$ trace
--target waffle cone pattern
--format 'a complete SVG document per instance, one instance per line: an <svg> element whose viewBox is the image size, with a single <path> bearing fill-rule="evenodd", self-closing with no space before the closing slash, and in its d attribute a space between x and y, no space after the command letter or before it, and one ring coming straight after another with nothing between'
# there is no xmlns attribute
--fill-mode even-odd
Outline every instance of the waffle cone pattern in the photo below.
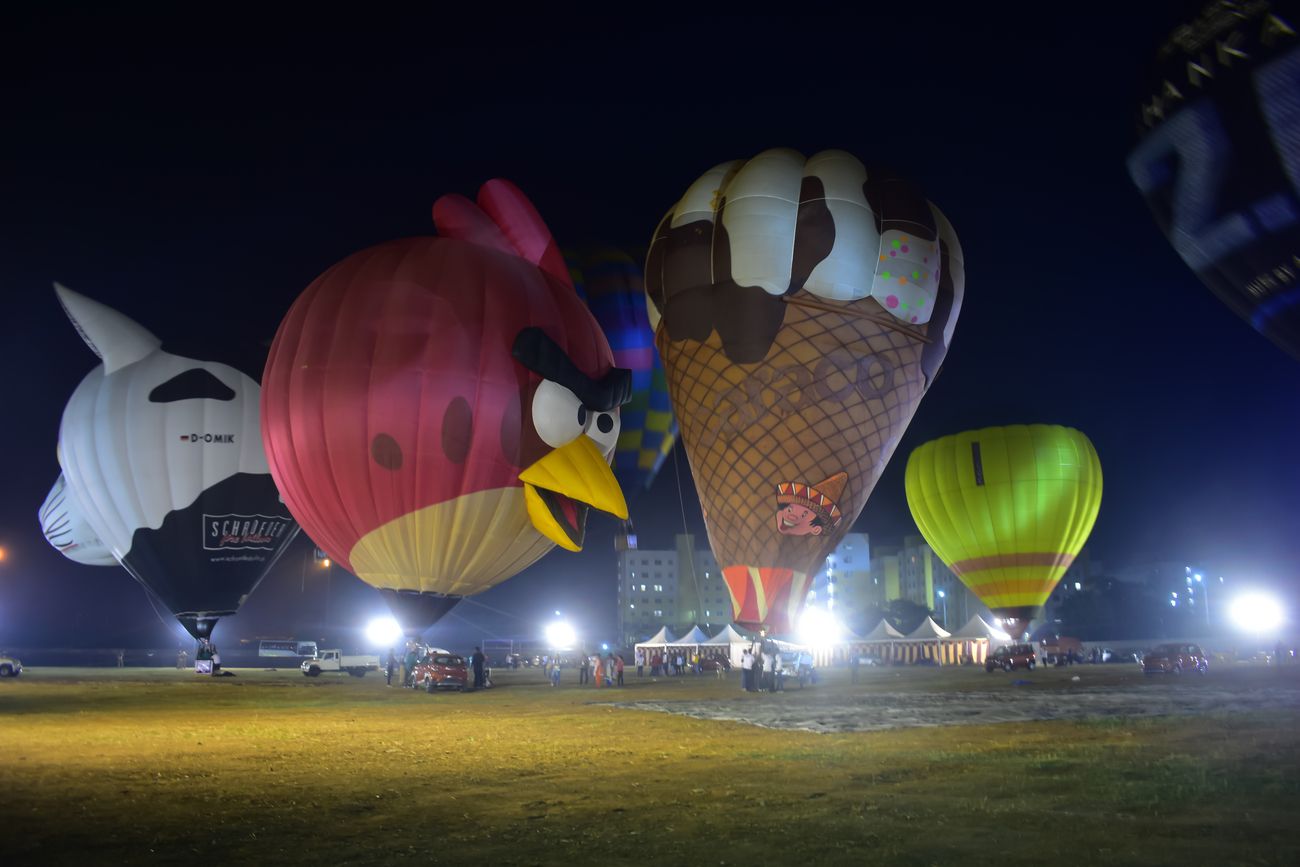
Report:
<svg viewBox="0 0 1300 867"><path fill-rule="evenodd" d="M960 302L960 256L946 219L906 187L870 185L861 164L843 152L824 152L807 161L793 151L769 151L746 163L723 164L698 182L660 224L647 259L647 292L670 395L700 499L711 546L731 593L734 622L778 634L794 632L813 574L853 525L941 363ZM910 282L904 287L891 275L881 280L886 245L900 238ZM880 211L893 211L897 219L881 221ZM757 199L757 213L745 208L750 198Z"/></svg>
<svg viewBox="0 0 1300 867"><path fill-rule="evenodd" d="M925 392L919 340L871 320L793 304L767 358L756 364L734 364L727 359L716 333L706 341L669 341L661 330L658 345L669 372L669 386L706 519L710 543L732 595L734 621L749 626L767 625L774 633L792 632L812 575L851 527ZM836 503L840 519L817 534L789 535L779 532L781 485L813 487L842 473L848 476Z"/></svg>

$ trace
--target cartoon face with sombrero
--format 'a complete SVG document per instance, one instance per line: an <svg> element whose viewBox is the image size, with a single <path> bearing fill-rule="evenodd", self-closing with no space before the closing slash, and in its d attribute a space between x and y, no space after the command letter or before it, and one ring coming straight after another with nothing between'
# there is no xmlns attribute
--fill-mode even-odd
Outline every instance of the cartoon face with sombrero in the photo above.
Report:
<svg viewBox="0 0 1300 867"><path fill-rule="evenodd" d="M776 529L783 535L820 535L825 531L838 525L842 516L837 503L847 482L847 472L840 472L815 485L796 482L778 484L777 501Z"/></svg>

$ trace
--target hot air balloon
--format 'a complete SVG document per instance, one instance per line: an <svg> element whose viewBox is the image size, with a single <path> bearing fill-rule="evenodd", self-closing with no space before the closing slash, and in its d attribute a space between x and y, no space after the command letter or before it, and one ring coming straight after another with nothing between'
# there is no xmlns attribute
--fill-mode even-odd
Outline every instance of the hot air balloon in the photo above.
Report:
<svg viewBox="0 0 1300 867"><path fill-rule="evenodd" d="M809 158L783 148L715 167L696 181L660 223L647 256L646 281L657 345L667 373L670 395L699 493L710 542L732 596L733 619L744 626L785 633L794 630L811 575L851 527L946 354L961 304L965 276L956 235L943 215L905 182L868 172L854 156L841 151L825 151Z"/></svg>
<svg viewBox="0 0 1300 867"><path fill-rule="evenodd" d="M617 367L599 326L575 293L558 249L531 203L512 184L497 180L483 185L476 204L461 196L445 195L432 208L440 236L401 239L355 253L327 270L302 292L279 327L264 375L262 426L270 465L290 509L319 547L358 577L381 591L408 634L419 634L465 596L490 588L528 566L556 545L580 551L590 506L627 518L626 503L608 464L619 438L619 409L630 393L630 373Z"/></svg>
<svg viewBox="0 0 1300 867"><path fill-rule="evenodd" d="M654 344L654 334L648 319L642 272L636 262L624 252L608 248L567 251L565 256L575 288L599 323L612 349L615 365L631 371L631 398L621 409L621 429L614 455L613 469L622 489L627 497L648 489L657 475L676 439L677 432L663 368Z"/></svg>
<svg viewBox="0 0 1300 867"><path fill-rule="evenodd" d="M1097 517L1102 493L1102 472L1094 447L1085 435L1071 428L1052 425L1017 425L964 432L926 443L909 455L904 482L909 508L923 536L939 556L1015 638L1022 635L1087 540Z"/></svg>
<svg viewBox="0 0 1300 867"><path fill-rule="evenodd" d="M160 341L140 325L112 309L56 284L59 301L85 341L103 361L77 387L64 409L59 436L59 458L73 506L118 562L161 600L196 639L207 639L219 618L235 612L295 536L298 528L277 494L261 444L258 413L259 387L254 380L228 365L182 357L161 350Z"/></svg>
<svg viewBox="0 0 1300 867"><path fill-rule="evenodd" d="M99 538L78 510L72 496L68 490L65 477L60 475L39 509L39 517L44 535L49 543L67 558L84 565L105 566L115 566L119 565L106 544Z"/></svg>
<svg viewBox="0 0 1300 867"><path fill-rule="evenodd" d="M1140 142L1128 158L1128 171L1175 250L1206 285L1239 316L1293 357L1300 358L1300 108L1295 97L1300 90L1300 4L1294 0L1218 1L1206 4L1196 18L1179 24L1159 49L1156 66L1139 114Z"/></svg>

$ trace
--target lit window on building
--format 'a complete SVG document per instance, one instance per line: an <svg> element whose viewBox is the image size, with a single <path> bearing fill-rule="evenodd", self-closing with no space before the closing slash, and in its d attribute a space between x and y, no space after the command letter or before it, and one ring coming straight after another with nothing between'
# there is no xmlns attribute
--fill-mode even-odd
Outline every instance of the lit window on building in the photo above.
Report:
<svg viewBox="0 0 1300 867"><path fill-rule="evenodd" d="M658 617L662 617L663 613L662 610L661 610L656 609L654 613L654 616Z"/></svg>
<svg viewBox="0 0 1300 867"><path fill-rule="evenodd" d="M657 592L662 592L663 590L663 585L658 584L654 584L654 591Z"/></svg>

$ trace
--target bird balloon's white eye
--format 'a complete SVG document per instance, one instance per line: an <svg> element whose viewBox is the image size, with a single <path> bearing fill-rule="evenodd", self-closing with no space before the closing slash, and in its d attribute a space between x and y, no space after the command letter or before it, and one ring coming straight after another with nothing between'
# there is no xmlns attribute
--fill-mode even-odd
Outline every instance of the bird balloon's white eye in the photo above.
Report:
<svg viewBox="0 0 1300 867"><path fill-rule="evenodd" d="M616 446L620 430L620 416L619 411L617 407L612 410L604 412L588 411L589 418L586 434L595 441L601 453L607 458L612 454Z"/></svg>
<svg viewBox="0 0 1300 867"><path fill-rule="evenodd" d="M570 390L551 380L542 380L532 399L532 420L539 436L549 447L558 448L572 441L585 432L593 414L584 407L578 397Z"/></svg>

